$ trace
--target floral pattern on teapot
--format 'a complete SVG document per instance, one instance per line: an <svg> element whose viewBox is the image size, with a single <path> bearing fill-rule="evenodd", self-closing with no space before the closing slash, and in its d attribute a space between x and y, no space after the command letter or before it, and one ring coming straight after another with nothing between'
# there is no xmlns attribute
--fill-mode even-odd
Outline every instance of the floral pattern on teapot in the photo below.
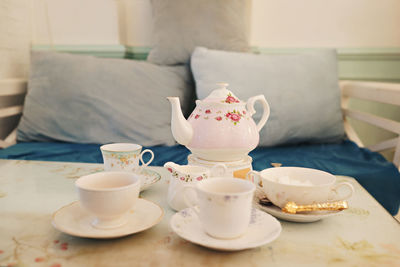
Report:
<svg viewBox="0 0 400 267"><path fill-rule="evenodd" d="M235 126L240 121L243 115L240 111L236 111L235 108L232 112L228 112L225 114L225 118L228 120L230 119L231 123L232 121Z"/></svg>
<svg viewBox="0 0 400 267"><path fill-rule="evenodd" d="M250 117L245 115L248 113L244 110L241 111L234 109L231 111L226 112L223 116L222 113L224 113L220 110L214 112L210 109L206 109L204 113L205 114L194 114L192 113L189 118L192 118L194 115L194 119L198 119L202 118L206 120L210 119L211 118L215 119L217 121L222 121L224 117L226 121L227 120L231 122L235 125L245 118L249 121ZM201 108L197 111L202 112Z"/></svg>
<svg viewBox="0 0 400 267"><path fill-rule="evenodd" d="M204 173L200 175L196 175L196 177L193 177L193 176L189 174L181 175L176 171L174 170L170 167L168 167L167 170L171 173L172 177L173 177L180 180L180 181L185 182L200 181L208 178L208 175L205 173Z"/></svg>
<svg viewBox="0 0 400 267"><path fill-rule="evenodd" d="M239 100L233 96L232 95L231 93L228 93L228 95L224 101L220 101L223 103L227 103L229 104L236 103L240 103L240 100Z"/></svg>

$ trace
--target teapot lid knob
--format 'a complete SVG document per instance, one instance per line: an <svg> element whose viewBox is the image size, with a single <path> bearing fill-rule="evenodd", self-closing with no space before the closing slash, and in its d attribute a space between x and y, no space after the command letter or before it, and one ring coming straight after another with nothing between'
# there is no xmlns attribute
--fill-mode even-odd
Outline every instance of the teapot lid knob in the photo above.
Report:
<svg viewBox="0 0 400 267"><path fill-rule="evenodd" d="M226 89L227 86L228 88L229 84L225 82L219 82L215 84L219 87L216 89Z"/></svg>
<svg viewBox="0 0 400 267"><path fill-rule="evenodd" d="M218 88L212 91L203 101L207 102L228 103L228 104L235 103L240 103L240 100L230 91L226 88L229 84L225 82L219 82L215 84L219 87Z"/></svg>

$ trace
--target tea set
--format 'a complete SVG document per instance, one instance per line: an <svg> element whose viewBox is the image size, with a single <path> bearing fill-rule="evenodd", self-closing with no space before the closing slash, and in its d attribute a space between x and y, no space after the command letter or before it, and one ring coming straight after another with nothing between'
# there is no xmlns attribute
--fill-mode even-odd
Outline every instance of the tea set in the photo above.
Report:
<svg viewBox="0 0 400 267"><path fill-rule="evenodd" d="M350 198L355 191L350 183L337 183L334 175L318 170L295 167L279 167L266 169L260 172L252 170L252 158L247 154L259 144L259 132L268 120L270 109L268 103L263 95L254 96L243 102L227 89L228 83L218 83L217 87L206 99L196 101L196 107L187 120L183 117L178 97L168 97L172 108L171 123L172 134L177 142L187 147L192 153L188 158L188 165L179 165L173 162L168 162L163 165L170 175L166 202L176 212L170 220L170 227L178 236L193 243L214 249L231 251L252 248L266 244L278 238L282 229L281 224L276 218L298 222L313 222L339 213L335 202ZM155 203L139 197L139 192L150 187L162 178L159 174L147 168L154 158L154 153L148 149L142 151L142 146L137 144L117 143L100 146L104 162L104 171L80 177L74 182L79 200L60 209L53 214L52 223L60 231L80 237L99 238L114 238L139 232L148 229L161 221L164 213L163 209ZM259 101L263 108L262 118L256 124L252 118L255 113L254 104ZM266 197L270 205L262 205L259 200ZM146 153L150 153L150 159L145 163L142 156ZM289 201L292 214L284 212ZM296 213L296 209L312 211L305 213Z"/></svg>

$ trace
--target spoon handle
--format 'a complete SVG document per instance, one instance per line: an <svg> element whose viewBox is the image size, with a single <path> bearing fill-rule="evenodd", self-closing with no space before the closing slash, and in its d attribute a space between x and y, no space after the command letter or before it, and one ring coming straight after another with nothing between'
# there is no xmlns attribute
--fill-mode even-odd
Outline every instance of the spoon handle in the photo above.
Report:
<svg viewBox="0 0 400 267"><path fill-rule="evenodd" d="M349 208L348 207L348 205L346 201L337 201L339 202L323 203L319 203L307 205L297 205L296 203L292 202L288 202L282 209L283 212L294 214L298 212L320 211L324 210L339 211Z"/></svg>

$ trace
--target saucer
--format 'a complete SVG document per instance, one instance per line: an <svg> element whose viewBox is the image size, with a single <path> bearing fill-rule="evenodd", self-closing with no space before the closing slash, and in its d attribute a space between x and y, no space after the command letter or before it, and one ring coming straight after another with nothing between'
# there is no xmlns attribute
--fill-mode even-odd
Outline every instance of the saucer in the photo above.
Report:
<svg viewBox="0 0 400 267"><path fill-rule="evenodd" d="M175 233L182 238L193 243L216 250L227 251L234 251L248 249L264 245L273 241L280 235L282 229L280 222L270 215L258 210L254 208L252 210L251 221L247 232L239 238L231 239L220 239L214 238L205 233L195 212L191 208L187 208L173 215L170 221L170 226Z"/></svg>
<svg viewBox="0 0 400 267"><path fill-rule="evenodd" d="M295 214L291 214L283 212L280 208L272 204L270 206L262 205L259 202L259 198L258 198L255 193L254 202L254 206L261 210L266 212L277 218L287 221L296 222L302 222L302 223L319 221L319 220L335 215L339 214L341 211L316 211L307 213Z"/></svg>
<svg viewBox="0 0 400 267"><path fill-rule="evenodd" d="M161 175L158 173L152 170L148 169L143 169L138 175L140 176L141 184L140 192L141 191L143 191L147 189L152 185L157 182L161 179Z"/></svg>
<svg viewBox="0 0 400 267"><path fill-rule="evenodd" d="M52 225L57 229L67 234L80 237L104 239L120 237L140 232L149 229L160 222L164 214L162 208L156 204L147 200L139 198L136 203L135 209L130 211L127 216L128 221L125 225L116 228L103 230L103 229L94 228L91 224L94 217L83 210L83 209L78 201L70 203L70 204L61 208L54 213L52 217Z"/></svg>

